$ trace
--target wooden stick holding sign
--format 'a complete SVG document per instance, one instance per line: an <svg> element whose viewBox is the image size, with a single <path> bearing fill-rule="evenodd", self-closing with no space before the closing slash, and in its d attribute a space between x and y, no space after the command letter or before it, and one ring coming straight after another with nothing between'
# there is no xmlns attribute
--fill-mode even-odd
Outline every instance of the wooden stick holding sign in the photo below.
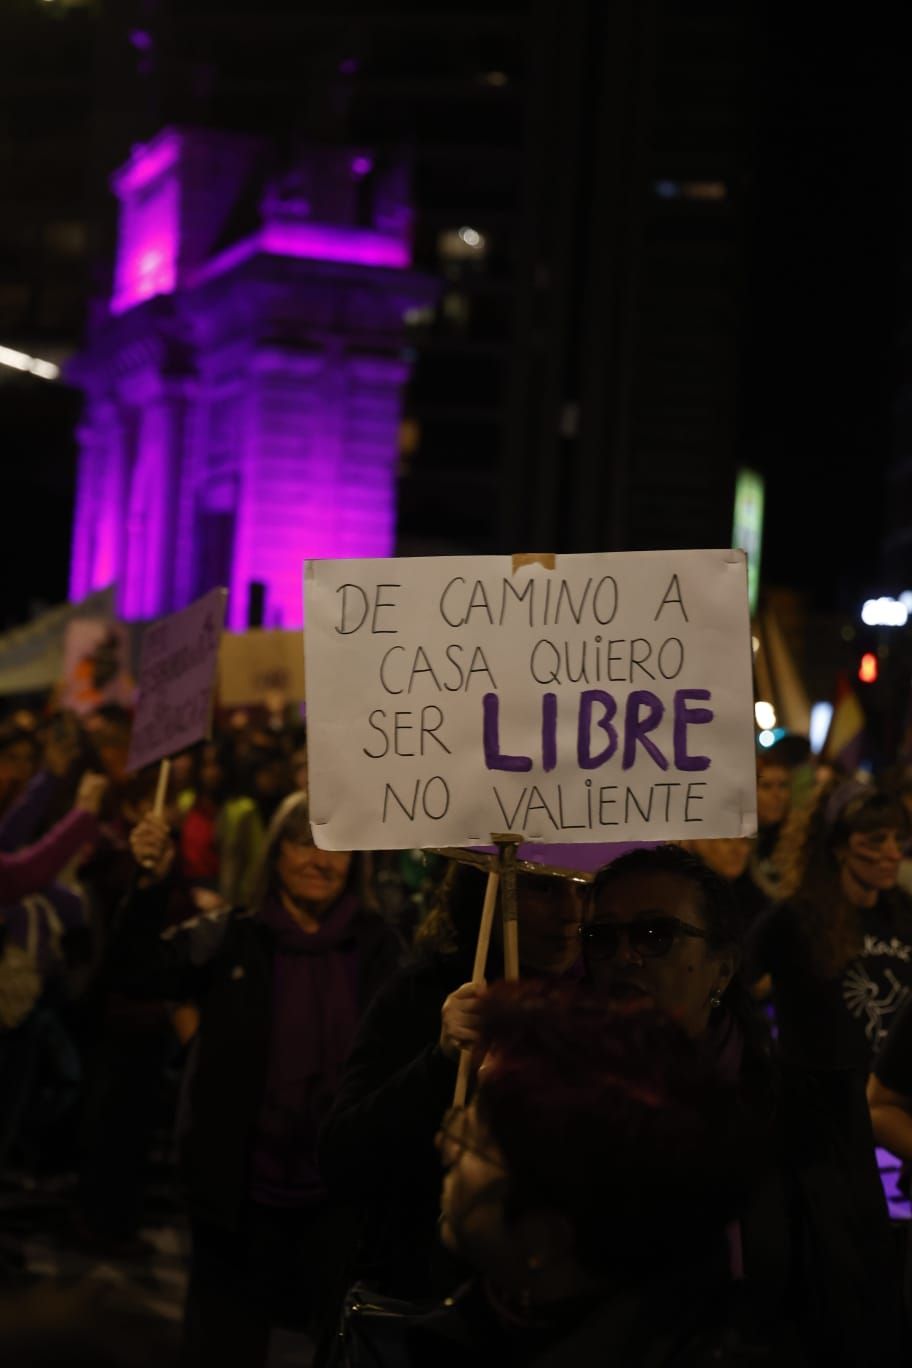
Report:
<svg viewBox="0 0 912 1368"><path fill-rule="evenodd" d="M485 983L485 971L500 879L499 873L492 868L488 874L486 889L474 961L472 983L477 986ZM462 1107L465 1103L471 1069L472 1051L464 1047L460 1053L459 1066L453 1100L453 1106Z"/></svg>
<svg viewBox="0 0 912 1368"><path fill-rule="evenodd" d="M504 950L505 980L519 979L518 944L518 926L516 892L516 856L523 837L513 834L491 836L497 848L496 866L489 869L484 903L474 961L472 983L477 986L486 983L485 971L498 892L502 888L501 908L504 936ZM453 1106L464 1106L470 1077L472 1053L471 1049L462 1049L453 1100Z"/></svg>
<svg viewBox="0 0 912 1368"><path fill-rule="evenodd" d="M504 977L506 981L517 981L519 977L518 928L518 913L516 887L517 851L524 837L510 833L491 837L498 848L500 869L503 888L501 903L501 914L503 926L504 952Z"/></svg>
<svg viewBox="0 0 912 1368"><path fill-rule="evenodd" d="M171 759L167 757L161 760L152 815L159 817L163 816L166 798L170 781L171 765Z"/></svg>

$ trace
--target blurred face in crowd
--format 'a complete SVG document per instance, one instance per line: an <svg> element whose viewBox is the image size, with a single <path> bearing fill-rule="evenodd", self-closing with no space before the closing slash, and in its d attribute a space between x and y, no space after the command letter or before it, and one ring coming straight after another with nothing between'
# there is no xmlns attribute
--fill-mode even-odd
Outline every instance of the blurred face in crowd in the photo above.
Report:
<svg viewBox="0 0 912 1368"><path fill-rule="evenodd" d="M173 758L171 764L171 782L178 792L191 787L193 772L193 757L191 752L185 751Z"/></svg>
<svg viewBox="0 0 912 1368"><path fill-rule="evenodd" d="M308 759L306 747L302 747L292 755L292 768L294 788L306 793L308 786Z"/></svg>
<svg viewBox="0 0 912 1368"><path fill-rule="evenodd" d="M33 776L35 768L35 759L34 750L30 742L24 738L12 742L0 752L0 786L4 791L17 792L23 788Z"/></svg>
<svg viewBox="0 0 912 1368"><path fill-rule="evenodd" d="M767 765L759 770L757 780L757 802L758 822L761 827L775 825L783 821L789 810L791 799L791 783L789 770L783 766Z"/></svg>
<svg viewBox="0 0 912 1368"><path fill-rule="evenodd" d="M219 760L217 747L210 745L205 745L203 752L199 771L200 787L204 794L213 795L218 792L223 780L223 771Z"/></svg>
<svg viewBox="0 0 912 1368"><path fill-rule="evenodd" d="M846 844L836 852L842 886L850 901L861 906L875 902L878 894L894 888L897 882L906 834L894 828L886 827L869 831L852 832L848 837Z"/></svg>
<svg viewBox="0 0 912 1368"><path fill-rule="evenodd" d="M582 902L576 886L565 878L519 871L517 876L518 932L520 962L525 969L550 974L559 974L568 970L580 957L578 928L582 913Z"/></svg>
<svg viewBox="0 0 912 1368"><path fill-rule="evenodd" d="M253 780L255 790L257 795L264 799L269 800L277 798L287 791L287 779L286 766L282 757L277 756L264 761L256 767Z"/></svg>
<svg viewBox="0 0 912 1368"><path fill-rule="evenodd" d="M347 881L352 859L351 852L330 851L322 850L314 845L308 833L299 835L293 834L282 839L279 846L276 870L283 899L317 918L329 911L344 891Z"/></svg>
<svg viewBox="0 0 912 1368"><path fill-rule="evenodd" d="M88 719L86 726L95 743L96 751L105 774L114 783L122 783L127 775L127 763L130 739L130 725L97 717Z"/></svg>
<svg viewBox="0 0 912 1368"><path fill-rule="evenodd" d="M710 949L700 887L677 873L645 872L620 876L600 890L589 926L584 934L584 956L589 976L595 988L617 997L647 1000L678 1021L688 1034L697 1039L706 1032L712 1007L711 998L724 992L736 967L732 953Z"/></svg>
<svg viewBox="0 0 912 1368"><path fill-rule="evenodd" d="M749 862L751 850L751 842L749 838L719 838L713 839L692 840L687 847L724 880L733 881L739 878L745 871Z"/></svg>

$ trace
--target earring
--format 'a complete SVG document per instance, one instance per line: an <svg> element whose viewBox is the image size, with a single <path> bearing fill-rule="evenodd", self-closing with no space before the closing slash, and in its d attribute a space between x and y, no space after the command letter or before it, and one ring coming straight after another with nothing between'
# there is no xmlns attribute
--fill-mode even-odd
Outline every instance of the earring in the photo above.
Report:
<svg viewBox="0 0 912 1368"><path fill-rule="evenodd" d="M721 1004L722 998L722 994L721 990L717 988L710 994L709 1002L712 1009L717 1009Z"/></svg>

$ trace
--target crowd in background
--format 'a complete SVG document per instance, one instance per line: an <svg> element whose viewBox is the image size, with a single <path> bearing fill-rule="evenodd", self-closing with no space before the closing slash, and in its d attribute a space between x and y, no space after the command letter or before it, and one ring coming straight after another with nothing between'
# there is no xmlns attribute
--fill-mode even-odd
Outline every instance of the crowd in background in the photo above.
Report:
<svg viewBox="0 0 912 1368"><path fill-rule="evenodd" d="M450 1364L467 1356L515 1364L903 1363L912 1323L904 1212L888 1208L877 1171L876 1145L912 1165L912 781L902 767L876 780L838 774L783 746L758 756L758 836L639 848L583 878L519 869L521 984L490 988L473 981L473 957L486 880L478 868L418 852L319 852L308 823L306 728L297 713L256 710L217 717L213 740L174 758L164 814L152 812L158 772L126 773L131 714L113 705L88 716L20 710L0 725L0 1182L64 1186L71 1194L71 1240L102 1254L140 1258L150 1147L163 1130L171 1139L193 1243L181 1362L264 1365L273 1326L308 1329L318 1364ZM0 1344L19 1346L8 1362L64 1362L52 1316L24 1299L0 1312ZM73 1344L93 1319L68 1291L48 1293ZM478 1067L468 1106L451 1107L462 1052ZM111 1333L105 1363L135 1362L135 1335ZM0 1283L22 1291L23 1270L0 1262ZM503 976L496 936L486 978ZM130 1315L108 1308L113 1327Z"/></svg>

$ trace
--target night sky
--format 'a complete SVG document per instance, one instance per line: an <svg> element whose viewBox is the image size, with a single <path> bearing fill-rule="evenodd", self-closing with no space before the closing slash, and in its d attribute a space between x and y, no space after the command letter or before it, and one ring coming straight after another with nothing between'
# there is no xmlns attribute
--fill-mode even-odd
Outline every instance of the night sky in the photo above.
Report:
<svg viewBox="0 0 912 1368"><path fill-rule="evenodd" d="M892 449L892 407L900 378L897 342L908 299L903 279L909 255L908 168L912 132L904 94L910 42L902 20L835 21L793 6L757 4L751 166L742 190L751 208L746 242L747 282L742 321L744 344L740 442L742 458L767 473L768 491L763 580L807 591L813 607L850 611L868 592L897 592L907 586L884 583L878 570L884 508L883 472ZM7 380L0 388L0 444L4 498L16 528L34 549L24 561L16 537L8 536L0 552L0 622L23 620L36 600L52 602L66 597L73 444L68 438L77 399L71 395L51 396L37 381Z"/></svg>
<svg viewBox="0 0 912 1368"><path fill-rule="evenodd" d="M754 219L749 252L750 281L743 428L745 447L769 475L764 580L809 590L818 608L850 608L869 591L897 592L905 586L882 584L878 568L884 509L883 472L892 447L892 407L899 379L897 343L904 302L902 249L908 233L909 120L903 95L909 47L905 26L879 18L877 31L866 31L856 22L800 13L802 7L771 7L766 50L758 62Z"/></svg>

